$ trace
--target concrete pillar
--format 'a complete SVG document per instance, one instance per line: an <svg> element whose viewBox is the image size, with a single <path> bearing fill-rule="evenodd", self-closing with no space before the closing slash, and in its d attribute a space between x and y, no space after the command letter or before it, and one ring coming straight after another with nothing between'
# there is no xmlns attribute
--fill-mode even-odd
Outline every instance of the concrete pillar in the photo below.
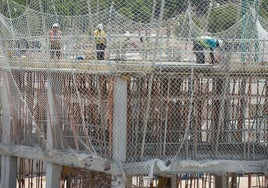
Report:
<svg viewBox="0 0 268 188"><path fill-rule="evenodd" d="M60 186L60 178L62 167L63 166L47 162L46 165L46 187L49 188L59 188Z"/></svg>
<svg viewBox="0 0 268 188"><path fill-rule="evenodd" d="M265 175L264 178L264 187L267 187L268 188L268 175Z"/></svg>
<svg viewBox="0 0 268 188"><path fill-rule="evenodd" d="M116 77L114 83L114 92L113 113L113 150L112 154L113 160L119 162L124 163L126 160L126 151L127 133L127 129L126 131L127 125L127 81L119 77ZM124 178L121 174L121 176L115 176L113 177L112 186L114 188L124 188L126 187Z"/></svg>
<svg viewBox="0 0 268 188"><path fill-rule="evenodd" d="M6 155L1 157L1 187L16 188L16 181L17 163L17 157L7 156Z"/></svg>
<svg viewBox="0 0 268 188"><path fill-rule="evenodd" d="M227 175L215 175L215 186L213 187L220 188L228 188L228 186Z"/></svg>
<svg viewBox="0 0 268 188"><path fill-rule="evenodd" d="M55 145L55 141L53 135L55 128L54 126L57 126L57 123L55 119L53 97L52 91L51 82L50 78L48 78L48 113L47 133L47 150L49 151L54 149ZM60 178L62 166L60 165L49 162L46 162L46 187L49 188L53 187L54 188L59 188L60 186Z"/></svg>
<svg viewBox="0 0 268 188"><path fill-rule="evenodd" d="M1 81L1 97L2 111L3 123L2 138L2 142L6 144L10 144L12 141L12 128L11 121L10 106L8 98L8 94L7 90L8 86L8 79L6 74ZM16 188L16 183L17 163L17 157L10 156L6 155L2 155L4 156L1 156L1 187L3 188L7 187L8 188Z"/></svg>
<svg viewBox="0 0 268 188"><path fill-rule="evenodd" d="M172 175L171 180L171 188L177 188L178 186L178 175L176 174L174 175Z"/></svg>

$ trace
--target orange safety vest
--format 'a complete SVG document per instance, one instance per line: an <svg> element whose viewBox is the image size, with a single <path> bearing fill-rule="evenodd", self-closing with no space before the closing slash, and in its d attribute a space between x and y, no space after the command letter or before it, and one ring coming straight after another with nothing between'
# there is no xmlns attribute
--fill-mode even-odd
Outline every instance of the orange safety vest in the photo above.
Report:
<svg viewBox="0 0 268 188"><path fill-rule="evenodd" d="M52 31L54 30L50 31L50 37L51 45L53 45L55 47L59 47L60 45L60 31Z"/></svg>
<svg viewBox="0 0 268 188"><path fill-rule="evenodd" d="M50 37L53 41L54 40L60 39L60 31L57 31L53 32L55 31L50 31Z"/></svg>

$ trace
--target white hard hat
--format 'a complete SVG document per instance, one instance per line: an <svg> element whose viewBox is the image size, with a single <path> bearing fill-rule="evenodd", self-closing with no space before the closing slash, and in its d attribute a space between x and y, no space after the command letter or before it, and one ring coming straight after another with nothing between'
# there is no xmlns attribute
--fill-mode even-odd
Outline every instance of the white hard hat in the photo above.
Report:
<svg viewBox="0 0 268 188"><path fill-rule="evenodd" d="M220 39L218 39L219 48L220 47L222 47L223 43L224 42Z"/></svg>
<svg viewBox="0 0 268 188"><path fill-rule="evenodd" d="M129 31L126 31L125 36L129 37L130 35Z"/></svg>
<svg viewBox="0 0 268 188"><path fill-rule="evenodd" d="M52 26L52 28L60 27L59 26L59 24L58 23L54 23Z"/></svg>
<svg viewBox="0 0 268 188"><path fill-rule="evenodd" d="M101 30L103 29L103 24L99 23L101 24L98 24L97 28Z"/></svg>

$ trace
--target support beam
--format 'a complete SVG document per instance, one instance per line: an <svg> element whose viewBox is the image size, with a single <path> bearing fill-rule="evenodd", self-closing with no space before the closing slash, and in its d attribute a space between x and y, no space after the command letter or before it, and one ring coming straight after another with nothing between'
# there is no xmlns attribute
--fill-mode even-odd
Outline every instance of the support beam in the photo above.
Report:
<svg viewBox="0 0 268 188"><path fill-rule="evenodd" d="M47 164L46 162L46 187L49 188L56 187L54 188L60 187L60 178L62 167L63 166L52 163L48 162Z"/></svg>
<svg viewBox="0 0 268 188"><path fill-rule="evenodd" d="M171 180L171 187L173 188L177 188L178 186L178 175L176 174L174 175L172 175Z"/></svg>
<svg viewBox="0 0 268 188"><path fill-rule="evenodd" d="M126 134L127 134L126 130L127 124L127 81L121 78L122 77L116 77L114 83L114 100L113 105L114 103L113 110L113 149L112 156L113 160L118 162L119 164L123 164L126 160L126 148L127 138ZM114 176L113 178L112 187L115 188L126 188L125 181L123 173L122 175Z"/></svg>
<svg viewBox="0 0 268 188"><path fill-rule="evenodd" d="M16 188L16 180L17 162L17 157L7 156L9 155L5 155L1 157L1 187L12 188Z"/></svg>
<svg viewBox="0 0 268 188"><path fill-rule="evenodd" d="M53 96L52 92L52 88L51 77L49 77L48 82L48 115L47 131L47 147L48 151L50 151L54 149L57 142L55 142L55 135L56 130L55 126L57 126L57 124L55 118ZM60 187L60 178L62 166L54 163L48 162L46 164L46 187L48 188L55 187Z"/></svg>
<svg viewBox="0 0 268 188"><path fill-rule="evenodd" d="M227 182L227 176L225 175L215 175L215 187L218 188L228 188L228 183L227 185L228 180Z"/></svg>
<svg viewBox="0 0 268 188"><path fill-rule="evenodd" d="M3 127L2 134L2 142L8 144L12 143L12 123L11 119L12 117L10 113L10 101L8 95L8 91L9 81L7 73L1 78L5 78L1 81L1 94L2 114L2 129ZM16 188L17 157L14 157L7 154L5 154L1 156L1 187L5 188Z"/></svg>
<svg viewBox="0 0 268 188"><path fill-rule="evenodd" d="M235 173L231 173L231 183L230 187L233 188L237 188L237 174Z"/></svg>

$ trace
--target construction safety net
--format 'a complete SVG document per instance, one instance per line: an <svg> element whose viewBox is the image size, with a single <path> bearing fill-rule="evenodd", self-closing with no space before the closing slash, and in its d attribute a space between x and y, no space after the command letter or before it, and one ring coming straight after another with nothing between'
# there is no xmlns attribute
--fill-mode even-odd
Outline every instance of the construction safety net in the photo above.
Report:
<svg viewBox="0 0 268 188"><path fill-rule="evenodd" d="M1 153L47 161L68 166L74 166L121 176L136 175L158 175L188 172L267 172L268 146L268 10L268 0L216 1L184 0L142 0L81 0L77 1L59 0L29 0L23 1L1 0L0 5L0 27L1 119Z"/></svg>

